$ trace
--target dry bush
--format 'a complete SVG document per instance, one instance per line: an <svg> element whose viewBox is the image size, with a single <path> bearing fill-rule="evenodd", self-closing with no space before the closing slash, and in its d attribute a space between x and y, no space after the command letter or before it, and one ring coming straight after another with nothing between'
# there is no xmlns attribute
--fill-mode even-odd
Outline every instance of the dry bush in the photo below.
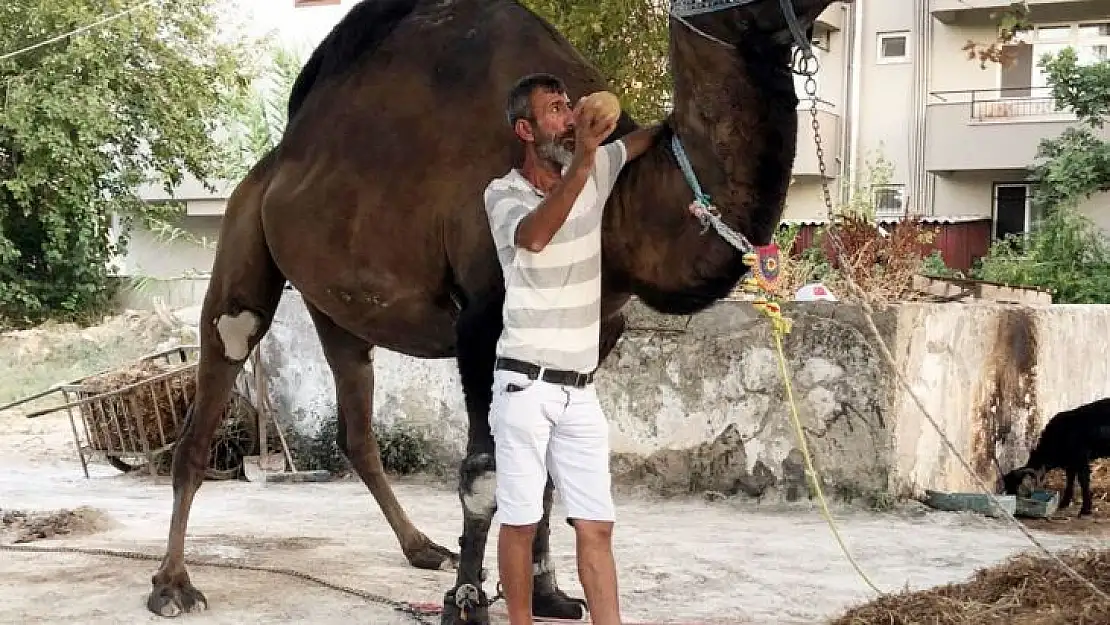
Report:
<svg viewBox="0 0 1110 625"><path fill-rule="evenodd" d="M853 301L857 298L851 291L844 276L845 271L872 301L881 302L915 300L923 296L912 288L914 276L920 274L926 259L932 251L937 229L925 226L917 216L907 216L893 226L883 226L884 235L873 221L857 213L849 212L838 217L834 223L818 232L811 247L794 254L796 234L779 238L778 243L781 251L779 279L771 295L780 300L789 301L800 287L813 282L822 282L842 301ZM832 241L833 236L839 237L845 256L842 262ZM742 294L742 287L737 287L736 295Z"/></svg>
<svg viewBox="0 0 1110 625"><path fill-rule="evenodd" d="M832 621L831 625L1102 625L1110 623L1110 605L1092 593L1090 589L1074 580L1052 559L1024 554L1012 558L998 566L980 570L967 582L942 586L921 591L889 595L850 610L842 616ZM1103 592L1110 592L1110 550L1091 550L1067 552L1059 557Z"/></svg>

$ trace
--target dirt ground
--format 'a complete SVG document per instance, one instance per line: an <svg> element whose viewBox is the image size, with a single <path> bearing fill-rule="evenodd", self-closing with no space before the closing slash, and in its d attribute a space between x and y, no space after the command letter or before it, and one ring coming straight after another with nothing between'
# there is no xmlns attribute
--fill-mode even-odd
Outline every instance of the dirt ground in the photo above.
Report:
<svg viewBox="0 0 1110 625"><path fill-rule="evenodd" d="M825 522L810 505L759 505L731 501L669 500L621 496L616 544L623 610L630 623L751 623L785 625L822 623L872 596L840 551ZM198 493L189 528L187 556L216 561L293 568L334 582L404 601L438 603L455 578L452 572L422 571L409 567L374 501L359 482L343 481L324 484L263 485L244 482L207 482ZM11 521L0 527L0 543L31 539L30 544L118 549L162 555L171 509L169 478L122 474L102 462L90 466L91 480L83 477L64 412L28 421L15 412L0 413L0 517ZM891 514L837 509L835 514L845 540L864 570L883 590L917 589L965 579L974 571L1032 547L1022 535L1004 523L972 515L926 512L919 506L906 506ZM0 623L130 624L163 622L146 611L144 604L157 563L68 554L2 553L0 561ZM192 567L192 581L209 596L210 610L177 620L196 624L365 622L386 625L410 622L389 610L300 580L263 573ZM457 497L448 486L404 479L395 485L397 495L420 528L440 544L454 548L462 524ZM581 597L574 566L573 534L564 523L554 523L554 561L564 590ZM1070 531L1071 522L1058 522L1053 532L1037 534L1052 549L1098 543L1097 536ZM496 526L487 551L488 591L496 584ZM42 521L42 513L74 509L60 529ZM151 343L165 340L161 333L151 332Z"/></svg>
<svg viewBox="0 0 1110 625"><path fill-rule="evenodd" d="M818 624L851 605L869 599L868 591L841 553L819 514L797 506L765 508L731 502L664 501L622 496L616 542L623 604L628 618L642 622ZM188 552L191 557L293 568L339 583L410 602L437 602L453 582L453 573L421 571L408 566L374 501L359 483L265 485L243 482L207 482L198 495L191 520ZM76 532L35 540L31 544L113 548L161 555L171 507L169 479L122 474L104 464L91 465L92 479L86 480L72 454L66 417L60 416L30 420L0 414L0 505L6 510L46 512L84 507ZM991 565L1029 545L1014 529L984 518L909 508L893 514L841 511L836 514L846 541L865 571L884 589L919 588L964 579L977 568ZM156 563L64 554L4 553L0 560L0 622L117 624L160 622L143 608ZM404 623L399 617L360 600L289 578L203 567L191 569L194 582L209 596L210 611L185 618L192 623L360 622ZM396 485L398 496L424 532L442 545L454 545L462 523L457 498L447 487L408 481ZM555 524L553 544L559 576L568 592L581 593L574 570L572 534L566 524ZM1078 536L1048 535L1044 540L1051 549L1081 544ZM496 535L492 535L488 553L492 589L496 568Z"/></svg>

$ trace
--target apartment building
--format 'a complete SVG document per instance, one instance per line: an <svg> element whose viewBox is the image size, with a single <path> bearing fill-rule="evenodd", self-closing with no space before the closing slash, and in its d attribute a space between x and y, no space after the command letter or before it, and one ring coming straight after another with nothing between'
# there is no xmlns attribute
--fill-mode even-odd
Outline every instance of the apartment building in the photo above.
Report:
<svg viewBox="0 0 1110 625"><path fill-rule="evenodd" d="M1110 3L1105 0L1027 0L1035 30L1023 34L1012 46L1016 61L1004 67L991 63L984 69L961 49L967 41L993 42L997 31L997 12L1008 8L1010 0L857 0L851 4L834 3L822 16L813 38L821 59L819 90L822 114L821 124L830 181L839 200L846 200L851 189L867 183L867 165L880 157L890 165L889 179L871 189L878 217L895 217L907 211L943 222L985 220L991 238L1028 230L1035 219L1028 176L1041 139L1058 136L1075 118L1056 110L1043 72L1036 65L1041 55L1072 46L1085 63L1107 59L1110 46ZM808 110L801 110L798 155L786 219L805 222L825 218ZM1085 202L1080 209L1110 233L1110 194L1100 194Z"/></svg>

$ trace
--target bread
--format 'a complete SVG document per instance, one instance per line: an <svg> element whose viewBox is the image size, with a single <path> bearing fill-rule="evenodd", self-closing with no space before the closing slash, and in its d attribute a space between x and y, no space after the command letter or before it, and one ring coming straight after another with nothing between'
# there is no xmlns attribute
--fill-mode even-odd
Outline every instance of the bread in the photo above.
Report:
<svg viewBox="0 0 1110 625"><path fill-rule="evenodd" d="M619 99L613 94L607 91L599 91L590 94L584 98L582 105L583 112L591 116L596 116L606 123L614 122L621 116L621 107Z"/></svg>

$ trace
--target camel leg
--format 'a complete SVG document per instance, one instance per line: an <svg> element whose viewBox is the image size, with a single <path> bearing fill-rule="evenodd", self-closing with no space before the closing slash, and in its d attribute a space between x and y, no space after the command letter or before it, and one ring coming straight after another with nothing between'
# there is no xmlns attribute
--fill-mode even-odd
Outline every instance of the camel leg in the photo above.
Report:
<svg viewBox="0 0 1110 625"><path fill-rule="evenodd" d="M441 625L488 624L488 597L482 587L485 576L483 565L488 536L495 510L495 478L494 443L488 421L492 390L496 343L501 330L501 298L493 298L482 305L472 305L462 312L457 323L457 341L458 361L469 420L467 454L460 467L459 495L463 510L463 533L460 539L460 558L455 587L445 594ZM582 619L584 602L567 596L559 590L549 569L550 508L553 496L553 487L550 477L544 495L544 514L537 528L533 549L534 568L538 574L533 583L533 614L540 617Z"/></svg>
<svg viewBox="0 0 1110 625"><path fill-rule="evenodd" d="M449 550L433 542L416 528L395 496L384 472L378 444L372 429L373 369L370 344L341 328L319 310L305 303L316 328L325 356L334 377L339 417L338 445L374 497L398 540L409 563L416 568L433 570L455 568L458 557Z"/></svg>
<svg viewBox="0 0 1110 625"><path fill-rule="evenodd" d="M198 365L196 395L187 413L184 426L174 450L172 466L173 506L166 551L160 567L152 578L152 589L146 604L150 611L163 617L174 617L183 613L208 608L205 596L192 585L184 563L184 546L189 516L195 494L203 482L211 441L229 397L235 380L249 354L268 329L279 302L284 281L267 250L259 217L262 186L256 175L245 182L232 197L224 220L210 284L202 308L200 323L200 356Z"/></svg>

